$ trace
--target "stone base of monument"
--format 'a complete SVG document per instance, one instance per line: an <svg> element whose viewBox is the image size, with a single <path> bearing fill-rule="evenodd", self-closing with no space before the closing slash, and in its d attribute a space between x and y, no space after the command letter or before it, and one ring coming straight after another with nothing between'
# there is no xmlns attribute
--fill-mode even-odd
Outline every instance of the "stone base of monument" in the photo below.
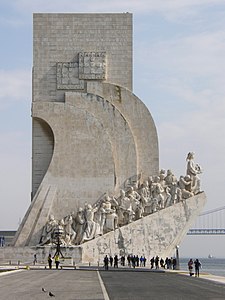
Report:
<svg viewBox="0 0 225 300"><path fill-rule="evenodd" d="M76 265L80 263L98 264L102 262L105 255L126 255L130 254L144 256L148 259L153 256L166 257L174 256L175 250L186 234L203 208L206 202L206 197L204 191L190 198L158 211L129 224L77 246L66 247L62 246L61 251L64 257L69 257L69 264ZM54 254L56 250L56 246L37 246L35 247L10 247L0 248L0 263L22 264L33 264L33 257L36 252L39 263L46 264L49 253Z"/></svg>

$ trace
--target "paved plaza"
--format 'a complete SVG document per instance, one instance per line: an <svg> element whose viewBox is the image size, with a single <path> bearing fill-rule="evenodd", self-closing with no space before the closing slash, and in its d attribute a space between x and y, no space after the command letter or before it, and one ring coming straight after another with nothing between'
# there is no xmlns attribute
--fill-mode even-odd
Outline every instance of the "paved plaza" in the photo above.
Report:
<svg viewBox="0 0 225 300"><path fill-rule="evenodd" d="M159 272L146 269L142 272L141 270L113 270L105 271L101 269L97 270L92 269L80 270L69 269L67 270L48 270L36 268L32 270L24 270L12 271L5 273L1 273L0 280L0 299L8 300L47 299L78 300L86 300L90 299L95 300L132 299L136 300L147 299L189 300L190 299L211 299L216 300L225 298L225 285L214 281L201 278L190 277L176 272ZM55 297L49 297L49 291L53 293ZM206 277L210 280L210 275ZM46 292L42 291L42 288L46 290Z"/></svg>

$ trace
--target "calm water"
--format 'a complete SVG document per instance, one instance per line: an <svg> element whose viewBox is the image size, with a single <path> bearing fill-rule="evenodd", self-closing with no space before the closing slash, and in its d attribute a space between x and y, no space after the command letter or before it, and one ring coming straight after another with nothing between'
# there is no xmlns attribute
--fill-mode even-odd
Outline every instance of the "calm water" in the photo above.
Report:
<svg viewBox="0 0 225 300"><path fill-rule="evenodd" d="M200 270L200 272L209 273L214 275L223 276L225 277L225 259L215 258L198 258L200 261L202 265L202 267ZM183 270L187 271L188 270L187 266L189 259L190 258L180 258L180 269ZM195 258L196 257L192 257L193 261Z"/></svg>

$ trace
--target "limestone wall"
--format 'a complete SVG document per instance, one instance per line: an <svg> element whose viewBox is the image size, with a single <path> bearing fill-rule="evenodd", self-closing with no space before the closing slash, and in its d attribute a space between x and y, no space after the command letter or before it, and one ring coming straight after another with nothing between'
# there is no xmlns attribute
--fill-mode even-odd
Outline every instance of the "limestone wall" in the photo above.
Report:
<svg viewBox="0 0 225 300"><path fill-rule="evenodd" d="M34 13L33 19L33 102L64 102L65 91L77 91L86 92L86 85L88 81L105 81L120 85L132 90L132 14L127 13L119 14L96 14L44 13ZM49 163L51 159L51 147L47 147L50 137L44 129L41 123L34 119L33 122L33 136L32 155L33 159L32 168L32 196L34 196L48 168ZM94 62L95 68L91 69Z"/></svg>

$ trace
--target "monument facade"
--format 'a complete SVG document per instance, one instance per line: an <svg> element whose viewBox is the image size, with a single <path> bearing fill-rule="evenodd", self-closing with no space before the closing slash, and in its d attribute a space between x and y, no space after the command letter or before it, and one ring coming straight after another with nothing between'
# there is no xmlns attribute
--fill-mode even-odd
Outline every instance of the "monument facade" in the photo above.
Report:
<svg viewBox="0 0 225 300"><path fill-rule="evenodd" d="M54 245L54 234L56 230L61 233L60 242L66 253L81 261L97 261L105 254L109 253L123 255L138 252L145 255L169 255L179 243L202 208L206 199L200 188L199 174L202 170L194 161L194 154L190 152L188 158L187 173L178 180L171 170L159 170L159 157L157 132L152 116L142 101L132 93L132 13L114 14L34 14L33 54L32 145L32 202L17 232L14 242L14 247L28 249L33 247L45 257Z"/></svg>

